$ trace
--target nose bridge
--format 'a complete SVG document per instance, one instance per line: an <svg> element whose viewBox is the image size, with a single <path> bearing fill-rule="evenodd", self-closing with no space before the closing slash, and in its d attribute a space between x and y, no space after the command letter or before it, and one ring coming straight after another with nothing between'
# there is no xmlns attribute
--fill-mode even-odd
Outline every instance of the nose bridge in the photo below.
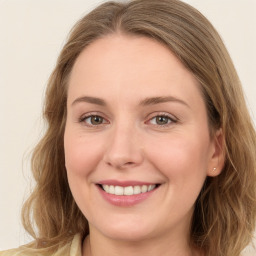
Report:
<svg viewBox="0 0 256 256"><path fill-rule="evenodd" d="M105 160L107 164L117 168L124 168L139 165L143 160L143 154L139 138L138 127L137 129L135 123L130 120L123 120L123 118L118 119L110 130L109 139L106 150L105 155Z"/></svg>

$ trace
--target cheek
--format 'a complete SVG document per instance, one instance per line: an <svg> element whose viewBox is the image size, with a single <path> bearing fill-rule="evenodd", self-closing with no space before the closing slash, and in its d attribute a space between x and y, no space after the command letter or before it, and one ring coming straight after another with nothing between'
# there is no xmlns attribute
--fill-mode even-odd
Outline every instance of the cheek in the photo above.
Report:
<svg viewBox="0 0 256 256"><path fill-rule="evenodd" d="M69 186L73 196L78 206L85 216L90 216L90 207L88 207L88 203L86 204L83 202L90 202L90 204L94 204L94 200L90 199L93 198L90 189L92 185L92 174L99 162L102 157L102 146L99 141L95 141L95 139L83 136L80 132L75 132L72 130L66 129L64 137L65 161Z"/></svg>
<svg viewBox="0 0 256 256"><path fill-rule="evenodd" d="M67 129L65 133L64 139L65 159L66 168L69 176L70 175L83 176L87 176L95 167L102 157L102 145L88 136L87 137L71 132Z"/></svg>
<svg viewBox="0 0 256 256"><path fill-rule="evenodd" d="M169 180L171 184L175 185L180 186L180 189L184 189L184 184L188 188L194 186L201 187L206 177L207 172L208 160L208 148L209 142L207 137L198 139L196 139L192 136L186 136L177 134L171 138L166 138L163 141L159 140L154 142L155 147L147 147L151 149L147 151L148 159L152 159L152 161L157 169Z"/></svg>
<svg viewBox="0 0 256 256"><path fill-rule="evenodd" d="M154 167L165 176L167 181L166 190L168 191L168 195L163 202L167 209L172 209L169 214L171 219L175 218L180 219L184 214L191 213L192 210L204 183L206 177L207 163L205 153L205 146L196 140L189 138L180 138L176 137L176 139L172 139L169 143L165 142L162 146L156 146L150 151L151 159L154 159Z"/></svg>

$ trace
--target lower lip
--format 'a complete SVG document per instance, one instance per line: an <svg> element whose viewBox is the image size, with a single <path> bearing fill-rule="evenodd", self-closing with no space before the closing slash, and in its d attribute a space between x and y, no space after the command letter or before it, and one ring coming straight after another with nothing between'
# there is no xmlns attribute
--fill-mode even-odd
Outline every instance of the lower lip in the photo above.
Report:
<svg viewBox="0 0 256 256"><path fill-rule="evenodd" d="M113 205L117 206L126 207L132 206L138 204L142 202L148 198L157 190L156 188L148 192L144 193L136 194L137 195L120 196L112 194L106 193L102 188L98 187L100 193L106 201L107 201Z"/></svg>

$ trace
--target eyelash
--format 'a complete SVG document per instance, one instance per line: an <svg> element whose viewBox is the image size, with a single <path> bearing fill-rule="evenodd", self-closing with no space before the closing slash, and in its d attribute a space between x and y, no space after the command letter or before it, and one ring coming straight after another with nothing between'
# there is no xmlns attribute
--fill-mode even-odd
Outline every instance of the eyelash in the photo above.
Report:
<svg viewBox="0 0 256 256"><path fill-rule="evenodd" d="M109 124L109 123L105 118L98 114L94 113L88 113L88 114L79 118L79 123L82 123L88 127L95 128L99 128L104 125ZM178 122L178 119L166 113L159 113L157 114L156 114L150 118L145 122L147 124L151 122L154 119L161 117L169 119L167 124L159 125L161 124L150 124L156 127L160 127L162 128L169 127L169 126ZM103 123L97 125L93 125L92 122L92 118L95 117L99 118L103 120ZM90 124L89 124L85 121L88 119L91 118Z"/></svg>
<svg viewBox="0 0 256 256"><path fill-rule="evenodd" d="M83 123L85 125L89 127L96 128L101 127L101 126L109 123L108 121L106 122L104 122L105 120L106 121L106 119L99 114L93 113L89 113L85 115L80 118L79 119L79 123ZM95 117L100 118L104 121L102 122L104 123L101 124L95 125L92 124L92 118ZM88 119L91 118L91 124L88 124L86 121L86 119Z"/></svg>
<svg viewBox="0 0 256 256"><path fill-rule="evenodd" d="M157 124L151 124L156 127L165 128L170 126L178 122L177 118L174 117L166 113L159 113L157 114L152 117L147 121L146 122L146 123L150 123L151 120L152 122L152 120L160 117L162 118L166 118L168 119L168 123L166 124L161 124L163 125Z"/></svg>

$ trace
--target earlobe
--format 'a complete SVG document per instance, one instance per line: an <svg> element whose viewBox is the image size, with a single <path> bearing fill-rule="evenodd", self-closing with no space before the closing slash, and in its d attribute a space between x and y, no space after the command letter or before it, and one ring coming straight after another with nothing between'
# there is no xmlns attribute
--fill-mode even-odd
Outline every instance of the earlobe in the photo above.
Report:
<svg viewBox="0 0 256 256"><path fill-rule="evenodd" d="M211 158L209 163L209 167L207 173L207 175L213 177L217 176L221 173L224 166L225 160L225 142L224 135L222 129L218 129L220 130L217 130L212 140L212 146L213 148Z"/></svg>
<svg viewBox="0 0 256 256"><path fill-rule="evenodd" d="M208 176L213 177L217 176L221 173L222 169L223 168L219 168L219 169L215 167L213 169L208 171Z"/></svg>

